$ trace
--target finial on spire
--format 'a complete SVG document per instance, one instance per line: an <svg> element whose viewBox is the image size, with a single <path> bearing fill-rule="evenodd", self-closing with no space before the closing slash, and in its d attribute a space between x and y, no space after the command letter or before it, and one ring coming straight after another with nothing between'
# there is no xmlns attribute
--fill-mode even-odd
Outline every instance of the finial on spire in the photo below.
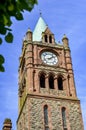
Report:
<svg viewBox="0 0 86 130"><path fill-rule="evenodd" d="M31 30L32 29L28 28L27 32L31 32Z"/></svg>
<svg viewBox="0 0 86 130"><path fill-rule="evenodd" d="M26 40L28 41L32 41L32 32L30 28L29 27L26 33Z"/></svg>
<svg viewBox="0 0 86 130"><path fill-rule="evenodd" d="M63 36L63 40L64 38L68 39L65 33Z"/></svg>
<svg viewBox="0 0 86 130"><path fill-rule="evenodd" d="M65 35L67 34L64 34L62 40L63 42L64 39L68 40L67 36Z"/></svg>
<svg viewBox="0 0 86 130"><path fill-rule="evenodd" d="M68 41L69 43L69 41L66 35L64 33L63 39L62 37L62 41L65 47L68 47L69 45Z"/></svg>
<svg viewBox="0 0 86 130"><path fill-rule="evenodd" d="M42 15L42 14L41 10L39 10L40 14L40 18Z"/></svg>

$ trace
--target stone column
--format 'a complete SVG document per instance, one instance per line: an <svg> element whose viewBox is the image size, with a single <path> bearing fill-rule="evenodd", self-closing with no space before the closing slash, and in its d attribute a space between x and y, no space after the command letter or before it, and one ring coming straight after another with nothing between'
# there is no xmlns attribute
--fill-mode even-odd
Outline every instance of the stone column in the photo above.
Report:
<svg viewBox="0 0 86 130"><path fill-rule="evenodd" d="M37 45L34 45L34 52L33 50L34 54L34 65L37 65L38 63L38 57L37 50L38 52Z"/></svg>
<svg viewBox="0 0 86 130"><path fill-rule="evenodd" d="M38 71L34 70L33 69L33 73L34 81L33 79L34 88L34 92L39 92L39 88L40 90L39 85L39 80Z"/></svg>
<svg viewBox="0 0 86 130"><path fill-rule="evenodd" d="M64 78L63 79L63 88L66 93L66 96L69 96L70 94L70 88L68 82L68 78L66 77Z"/></svg>
<svg viewBox="0 0 86 130"><path fill-rule="evenodd" d="M77 96L76 93L75 84L74 79L74 75L72 67L72 63L71 54L69 46L69 41L67 37L66 36L65 34L63 38L64 39L62 39L64 47L65 52L65 56L66 66L69 76L68 80L69 84L68 87L69 85L69 91L70 89L69 93L70 91L70 96L72 96L76 97Z"/></svg>
<svg viewBox="0 0 86 130"><path fill-rule="evenodd" d="M75 87L73 74L70 74L69 77L69 82L70 92L70 96L76 97L76 91Z"/></svg>
<svg viewBox="0 0 86 130"><path fill-rule="evenodd" d="M49 93L49 84L48 75L46 75L45 80L45 86Z"/></svg>
<svg viewBox="0 0 86 130"><path fill-rule="evenodd" d="M33 69L32 68L28 68L27 71L26 84L26 88L27 94L29 92L33 92Z"/></svg>
<svg viewBox="0 0 86 130"><path fill-rule="evenodd" d="M57 91L58 90L58 86L57 75L55 75L54 80L54 87Z"/></svg>

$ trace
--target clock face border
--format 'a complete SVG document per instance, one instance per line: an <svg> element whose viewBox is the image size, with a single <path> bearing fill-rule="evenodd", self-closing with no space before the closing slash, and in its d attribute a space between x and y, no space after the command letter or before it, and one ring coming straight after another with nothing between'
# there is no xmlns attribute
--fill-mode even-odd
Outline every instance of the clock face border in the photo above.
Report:
<svg viewBox="0 0 86 130"><path fill-rule="evenodd" d="M49 50L45 50L47 51L42 51L40 56L42 61L43 61L44 64L48 65L53 66L57 65L58 61L58 57L56 53Z"/></svg>

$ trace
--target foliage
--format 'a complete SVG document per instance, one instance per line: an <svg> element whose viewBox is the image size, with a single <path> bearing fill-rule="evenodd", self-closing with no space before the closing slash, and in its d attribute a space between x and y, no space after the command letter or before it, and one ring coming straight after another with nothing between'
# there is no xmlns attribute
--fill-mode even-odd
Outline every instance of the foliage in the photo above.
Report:
<svg viewBox="0 0 86 130"><path fill-rule="evenodd" d="M11 17L15 17L16 19L16 20L20 21L18 20L23 20L23 14L24 10L31 11L33 8L36 3L37 5L37 0L0 0L0 35L1 33L0 39L0 44L2 44L3 40L2 42L2 38L1 36L4 35L4 38L7 43L12 43L13 41L13 36L11 27L12 23ZM3 56L1 54L0 57L0 71L3 72L4 70L3 64L4 62L5 61Z"/></svg>

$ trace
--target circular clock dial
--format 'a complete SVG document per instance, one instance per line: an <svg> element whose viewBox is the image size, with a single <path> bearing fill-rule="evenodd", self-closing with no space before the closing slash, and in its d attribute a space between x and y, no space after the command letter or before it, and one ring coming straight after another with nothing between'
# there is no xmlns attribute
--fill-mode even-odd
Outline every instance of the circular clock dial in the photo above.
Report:
<svg viewBox="0 0 86 130"><path fill-rule="evenodd" d="M53 65L57 64L58 60L56 55L54 53L50 52L46 51L48 52L43 52L41 55L41 60L42 58L43 62L49 65Z"/></svg>

